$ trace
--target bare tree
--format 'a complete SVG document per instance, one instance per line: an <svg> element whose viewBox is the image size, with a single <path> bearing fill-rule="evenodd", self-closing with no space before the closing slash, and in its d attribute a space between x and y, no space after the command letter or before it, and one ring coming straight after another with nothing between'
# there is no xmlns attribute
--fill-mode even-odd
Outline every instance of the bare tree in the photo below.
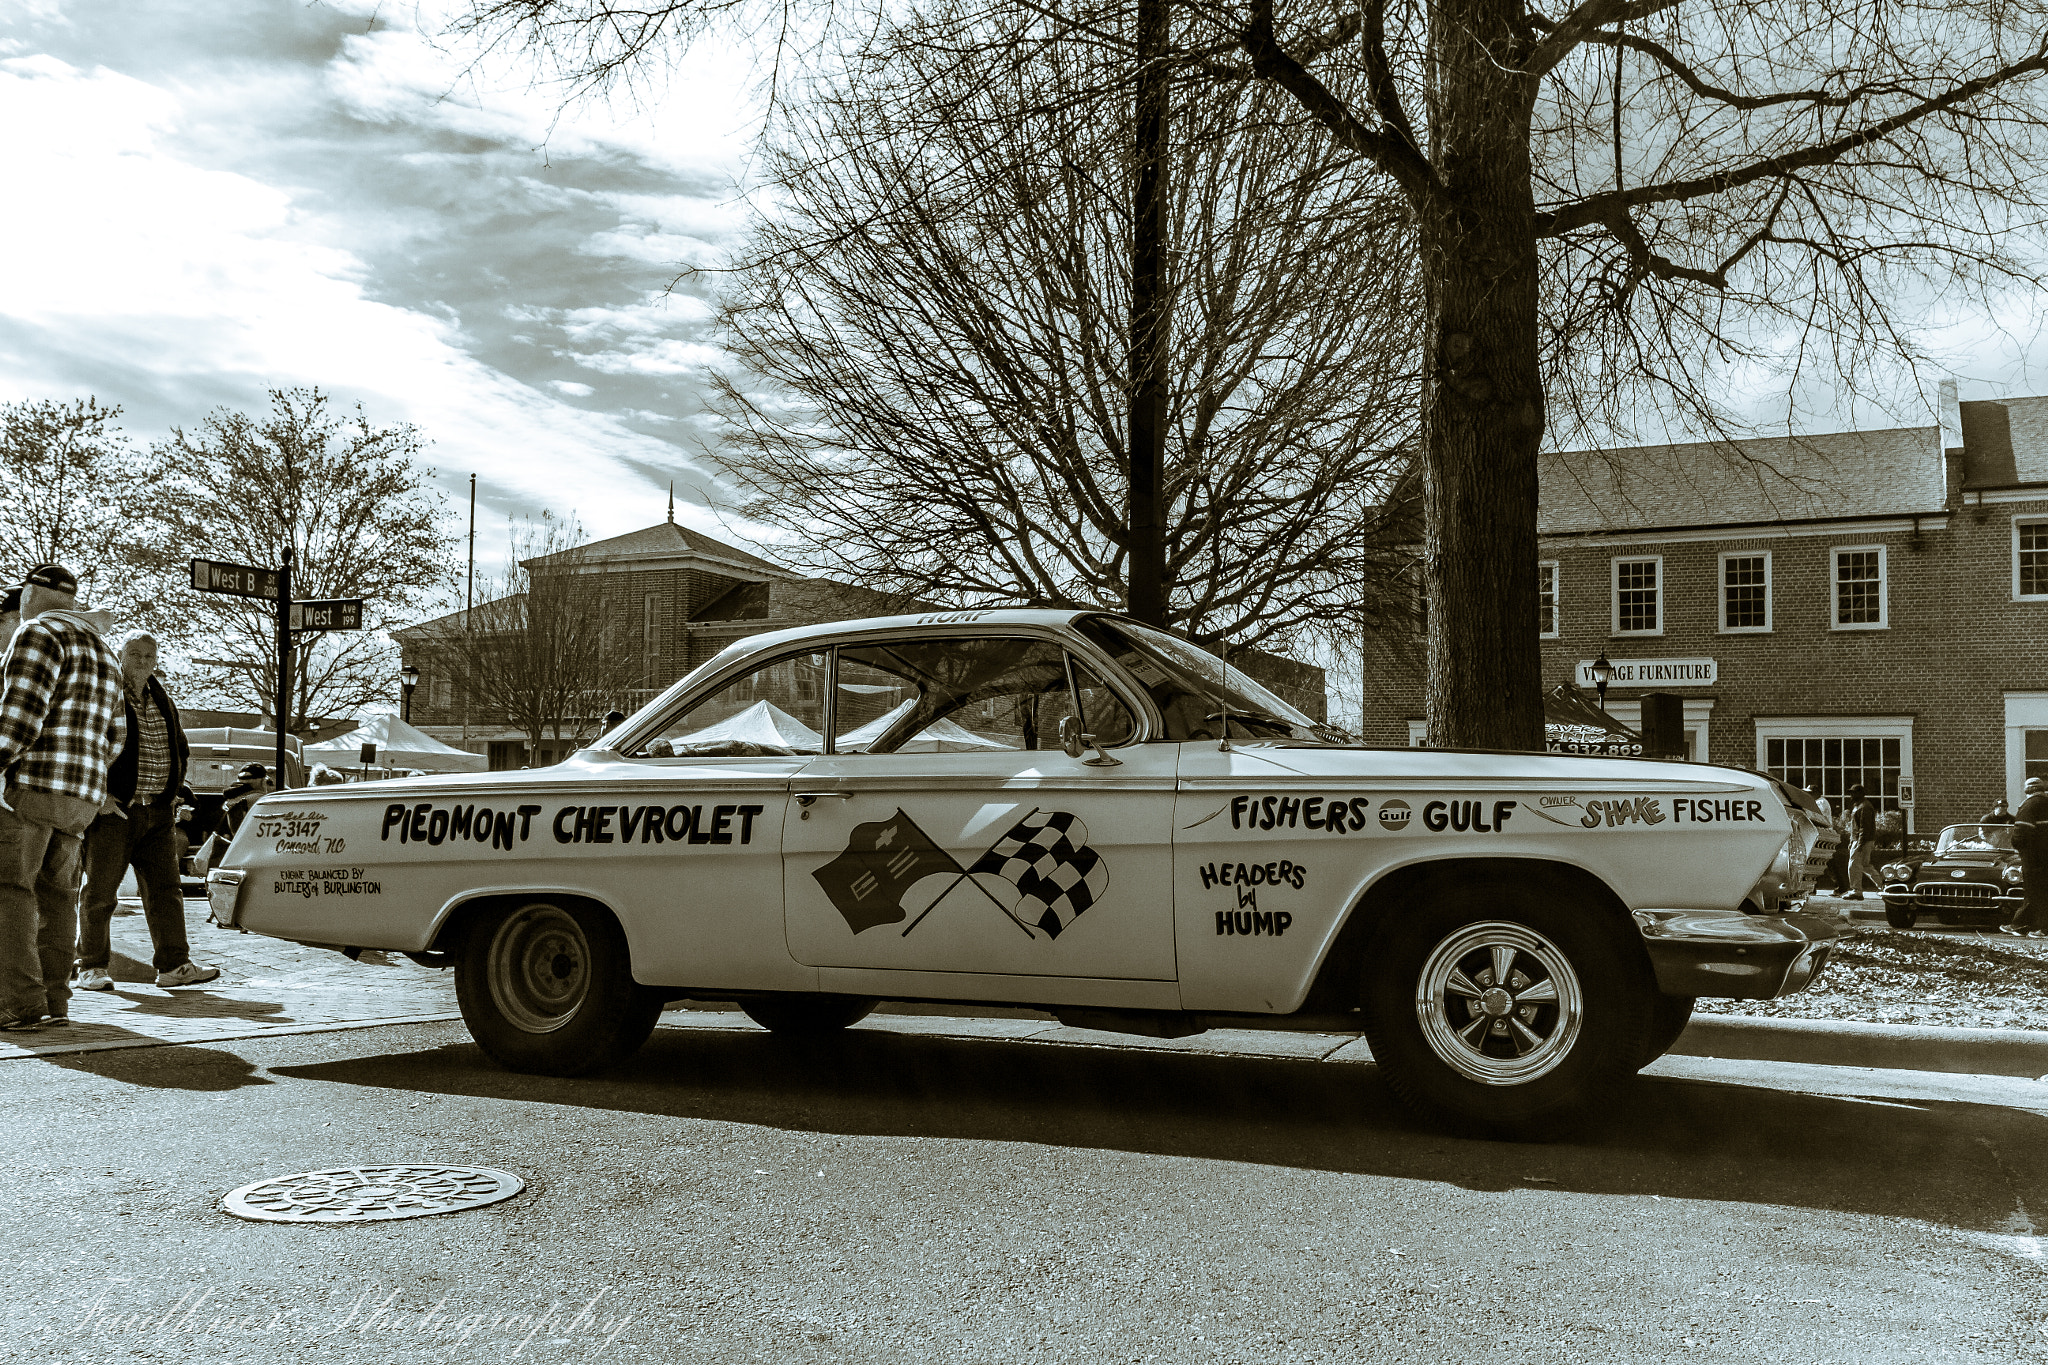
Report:
<svg viewBox="0 0 2048 1365"><path fill-rule="evenodd" d="M38 564L60 562L79 576L81 601L131 617L145 611L158 595L158 577L143 553L151 527L138 513L143 477L141 462L117 423L121 408L102 406L89 397L71 402L32 400L0 405L0 479L9 491L8 515L0 518L0 569L14 581Z"/></svg>
<svg viewBox="0 0 2048 1365"><path fill-rule="evenodd" d="M596 737L607 710L629 710L629 694L648 685L640 653L634 648L629 605L603 562L586 554L584 533L574 517L560 521L545 511L539 519L513 529L505 571L479 587L486 600L433 624L432 636L420 635L420 650L465 693L471 716L497 717L526 735L536 748L549 739L579 746Z"/></svg>
<svg viewBox="0 0 2048 1365"><path fill-rule="evenodd" d="M1554 6L1511 0L1185 0L1169 15L1168 61L1224 85L1253 80L1287 91L1334 141L1366 158L1404 197L1423 276L1420 471L1428 625L1429 743L1540 748L1542 736L1536 560L1537 456L1545 437L1576 445L1589 419L1624 429L1635 415L1731 427L1715 393L1737 361L1760 358L1798 372L1820 364L1849 386L1878 386L1919 354L1914 337L1893 319L1903 291L1985 310L1999 289L2038 290L2038 230L2047 202L2039 76L2048 68L2048 0L1579 0ZM639 68L698 25L735 21L732 8L655 3L636 29L619 25L608 0L478 1L477 14L515 22L549 56L597 81ZM1122 1L1044 6L991 3L930 37L935 50L998 51L1043 15L1056 17L1071 43L1128 59L1137 53Z"/></svg>
<svg viewBox="0 0 2048 1365"><path fill-rule="evenodd" d="M1129 117L1097 94L1118 80L1079 45L1052 42L965 55L924 45L916 31L878 35L868 60L812 90L764 161L770 207L756 218L750 258L728 284L727 343L752 376L721 381L725 467L752 495L743 512L791 534L776 551L807 570L942 602L1138 606L1142 528L1135 524L1132 376L1124 320L1132 314L1133 156ZM1361 608L1377 617L1389 603L1395 546L1384 512L1409 451L1416 387L1408 321L1419 301L1397 202L1272 91L1188 85L1175 108L1165 295L1172 315L1164 390L1164 621L1201 639L1251 643L1354 628Z"/></svg>
<svg viewBox="0 0 2048 1365"><path fill-rule="evenodd" d="M162 469L149 503L166 533L166 569L181 572L187 555L276 567L287 544L294 550L294 598L363 598L363 631L301 635L294 651L286 728L296 728L310 715L348 711L389 697L398 659L383 630L406 619L448 587L449 539L442 529L440 499L428 489L430 473L414 463L423 443L412 426L376 427L360 409L345 419L318 389L271 390L271 412L262 420L221 408L190 432L179 427L154 453ZM272 712L275 660L274 609L261 601L187 592L177 604L185 619L182 639L195 653L225 660L195 691Z"/></svg>

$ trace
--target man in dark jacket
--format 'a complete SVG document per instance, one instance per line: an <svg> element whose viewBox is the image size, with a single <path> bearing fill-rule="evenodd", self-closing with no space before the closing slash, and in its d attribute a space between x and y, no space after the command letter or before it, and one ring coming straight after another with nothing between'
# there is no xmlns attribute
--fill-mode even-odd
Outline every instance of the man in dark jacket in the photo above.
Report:
<svg viewBox="0 0 2048 1365"><path fill-rule="evenodd" d="M237 770L237 782L223 791L223 840L230 841L236 835L256 802L273 790L267 768L261 763L250 763Z"/></svg>
<svg viewBox="0 0 2048 1365"><path fill-rule="evenodd" d="M154 674L158 650L153 636L139 632L127 638L119 652L126 710L126 743L109 769L107 802L86 833L84 845L85 882L81 904L77 963L80 989L112 990L110 927L120 884L129 866L135 869L153 947L157 986L169 988L217 979L218 969L191 961L177 859L176 807L191 792L184 786L190 750L175 706Z"/></svg>
<svg viewBox="0 0 2048 1365"><path fill-rule="evenodd" d="M2024 897L2022 908L2002 929L2008 933L2037 937L2048 935L2048 873L2048 779L2032 777L2025 780L2023 802L2014 815L2013 846L2020 856Z"/></svg>

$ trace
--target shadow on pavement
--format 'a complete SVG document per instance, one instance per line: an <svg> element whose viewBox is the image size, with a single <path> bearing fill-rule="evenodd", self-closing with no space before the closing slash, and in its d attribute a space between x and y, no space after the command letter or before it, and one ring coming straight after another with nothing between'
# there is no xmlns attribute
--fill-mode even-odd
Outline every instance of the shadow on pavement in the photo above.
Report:
<svg viewBox="0 0 2048 1365"><path fill-rule="evenodd" d="M269 1086L275 1082L257 1073L257 1066L232 1053L194 1045L181 1045L83 1053L41 1055L11 1063L22 1066L31 1061L145 1088L199 1092L224 1092L251 1086Z"/></svg>
<svg viewBox="0 0 2048 1365"><path fill-rule="evenodd" d="M1532 1189L1727 1201L1914 1218L1970 1230L2033 1234L2025 1210L2048 1208L2048 1118L1992 1106L1867 1101L1706 1082L1640 1079L1629 1100L1570 1143L1516 1144L1459 1137L1430 1129L1400 1107L1371 1066L930 1037L859 1031L799 1044L769 1035L661 1030L635 1058L599 1076L565 1080L505 1073L468 1043L408 1054L273 1068L276 1075L334 1083L563 1105L834 1134L1020 1142L1447 1182L1475 1190Z"/></svg>

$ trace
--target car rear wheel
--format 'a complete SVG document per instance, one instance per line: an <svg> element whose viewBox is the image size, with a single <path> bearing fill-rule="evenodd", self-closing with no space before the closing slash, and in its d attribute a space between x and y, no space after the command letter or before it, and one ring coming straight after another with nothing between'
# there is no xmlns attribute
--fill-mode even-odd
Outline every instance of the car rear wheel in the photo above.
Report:
<svg viewBox="0 0 2048 1365"><path fill-rule="evenodd" d="M775 998L760 998L741 1002L741 1010L758 1025L775 1033L794 1036L815 1036L838 1032L866 1018L880 1004L876 999L841 996L791 996Z"/></svg>
<svg viewBox="0 0 2048 1365"><path fill-rule="evenodd" d="M1390 1088L1410 1105L1454 1124L1509 1136L1544 1137L1572 1126L1645 1064L1660 998L1650 968L1629 921L1508 882L1467 885L1391 921L1363 977L1370 1049Z"/></svg>
<svg viewBox="0 0 2048 1365"><path fill-rule="evenodd" d="M1897 907L1887 904L1885 914L1887 922L1891 927L1899 929L1912 929L1917 921L1917 913L1912 907Z"/></svg>
<svg viewBox="0 0 2048 1365"><path fill-rule="evenodd" d="M456 969L457 999L467 1028L484 1052L509 1070L555 1076L583 1075L628 1056L648 1039L663 1005L659 994L633 982L624 932L607 912L576 901L532 901L488 910L470 928Z"/></svg>

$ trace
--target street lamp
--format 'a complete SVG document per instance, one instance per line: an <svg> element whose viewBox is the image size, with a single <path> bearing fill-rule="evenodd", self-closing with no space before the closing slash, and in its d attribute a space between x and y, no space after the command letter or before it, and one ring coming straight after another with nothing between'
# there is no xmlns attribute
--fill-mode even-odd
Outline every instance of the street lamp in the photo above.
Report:
<svg viewBox="0 0 2048 1365"><path fill-rule="evenodd" d="M416 666L408 664L401 670L399 675L402 691L402 718L406 723L410 724L410 707L413 693L419 681L420 673Z"/></svg>
<svg viewBox="0 0 2048 1365"><path fill-rule="evenodd" d="M1604 714L1605 696L1613 671L1613 667L1603 650L1593 663L1591 667L1598 695L1599 707Z"/></svg>

